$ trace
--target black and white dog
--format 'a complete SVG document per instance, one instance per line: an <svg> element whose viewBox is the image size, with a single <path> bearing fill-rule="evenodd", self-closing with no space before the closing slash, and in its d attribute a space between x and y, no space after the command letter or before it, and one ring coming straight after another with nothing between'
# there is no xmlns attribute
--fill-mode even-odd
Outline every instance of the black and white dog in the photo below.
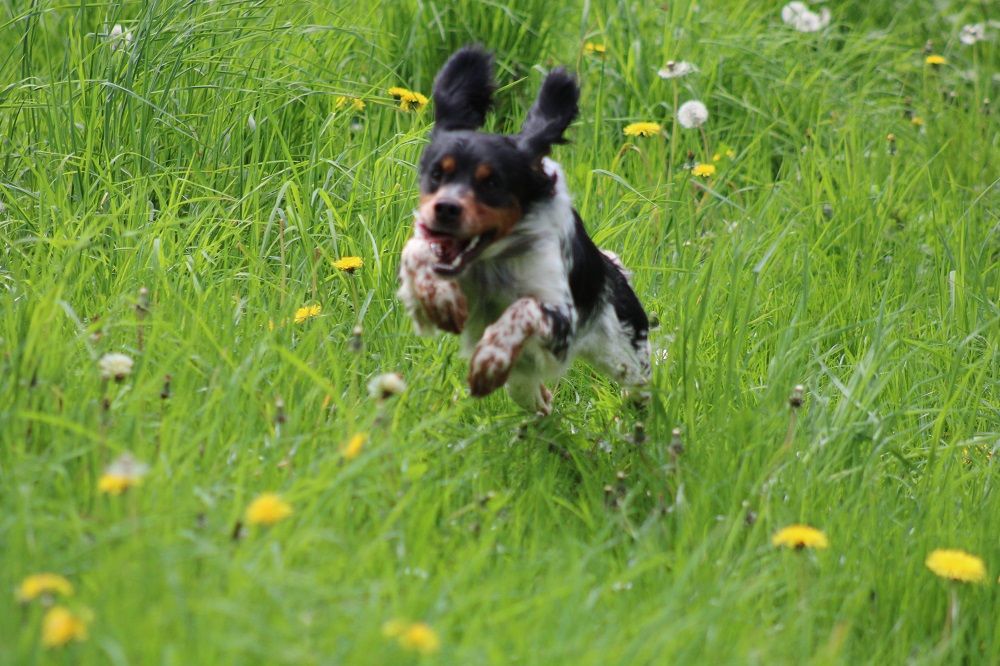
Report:
<svg viewBox="0 0 1000 666"><path fill-rule="evenodd" d="M470 356L469 384L472 395L483 397L505 384L513 400L527 410L549 414L552 398L542 381L560 377L578 355L623 384L637 386L649 382L650 370L647 317L629 282L629 274L614 253L599 250L588 236L570 198L561 166L547 157L553 144L564 143L563 133L578 113L579 88L575 79L560 67L549 74L518 135L480 133L494 93L492 56L476 46L456 51L438 74L434 84L435 126L420 162L420 203L415 215L413 234L402 251L399 295L420 334L431 334L437 329L462 335L464 351Z"/></svg>

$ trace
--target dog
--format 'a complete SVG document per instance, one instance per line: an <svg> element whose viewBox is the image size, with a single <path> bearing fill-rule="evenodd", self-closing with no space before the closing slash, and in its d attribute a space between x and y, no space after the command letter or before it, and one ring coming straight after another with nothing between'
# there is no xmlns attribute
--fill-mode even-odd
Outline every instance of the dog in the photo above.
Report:
<svg viewBox="0 0 1000 666"><path fill-rule="evenodd" d="M505 384L512 399L526 410L549 415L553 396L543 383L563 375L574 358L581 357L612 378L627 386L643 386L650 380L649 320L630 283L630 275L614 253L599 250L589 237L569 195L562 167L547 156L555 144L565 143L564 132L578 114L579 89L576 79L561 67L548 73L518 135L481 133L495 91L492 56L479 46L466 46L453 54L436 76L433 89L435 123L419 163L420 202L414 216L413 233L402 250L398 296L420 335L442 331L460 335L469 363L468 382L472 396L484 397Z"/></svg>

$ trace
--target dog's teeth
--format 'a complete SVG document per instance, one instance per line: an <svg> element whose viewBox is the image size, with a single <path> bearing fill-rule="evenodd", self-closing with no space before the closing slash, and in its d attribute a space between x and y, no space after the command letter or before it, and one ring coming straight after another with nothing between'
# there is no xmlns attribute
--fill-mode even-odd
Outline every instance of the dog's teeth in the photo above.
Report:
<svg viewBox="0 0 1000 666"><path fill-rule="evenodd" d="M482 236L475 236L468 246L464 251L464 253L470 252L478 243L481 239Z"/></svg>

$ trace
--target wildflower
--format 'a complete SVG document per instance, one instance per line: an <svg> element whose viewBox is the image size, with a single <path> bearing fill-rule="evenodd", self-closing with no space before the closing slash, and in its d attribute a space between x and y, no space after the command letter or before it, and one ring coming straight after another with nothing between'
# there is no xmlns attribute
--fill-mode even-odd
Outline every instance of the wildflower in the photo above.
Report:
<svg viewBox="0 0 1000 666"><path fill-rule="evenodd" d="M393 87L388 90L389 94L399 100L400 108L407 111L414 110L419 110L428 104L428 98L419 92L413 91L400 87Z"/></svg>
<svg viewBox="0 0 1000 666"><path fill-rule="evenodd" d="M821 531L807 525L795 524L778 531L772 538L772 545L777 546L783 546L796 549L809 548L824 549L828 547L828 541L826 535Z"/></svg>
<svg viewBox="0 0 1000 666"><path fill-rule="evenodd" d="M935 54L930 54L925 59L925 64L936 67L946 64L947 60L943 56Z"/></svg>
<svg viewBox="0 0 1000 666"><path fill-rule="evenodd" d="M659 123L651 122L636 122L626 126L623 131L626 136L647 137L655 135L661 132L662 128Z"/></svg>
<svg viewBox="0 0 1000 666"><path fill-rule="evenodd" d="M969 24L962 27L959 38L961 42L966 45L973 45L978 42L986 39L985 25L982 22L975 24Z"/></svg>
<svg viewBox="0 0 1000 666"><path fill-rule="evenodd" d="M735 159L736 155L736 154L735 150L731 149L727 149L725 153L725 156L729 159Z"/></svg>
<svg viewBox="0 0 1000 666"><path fill-rule="evenodd" d="M691 63L684 61L668 61L663 68L658 70L658 75L664 79L670 79L679 78L698 71L697 67Z"/></svg>
<svg viewBox="0 0 1000 666"><path fill-rule="evenodd" d="M690 100L681 105L677 112L677 121L685 128L690 129L700 127L708 120L709 114L707 108L702 102L695 100Z"/></svg>
<svg viewBox="0 0 1000 666"><path fill-rule="evenodd" d="M692 176L708 178L716 173L716 167L712 164L698 164L692 168Z"/></svg>
<svg viewBox="0 0 1000 666"><path fill-rule="evenodd" d="M73 595L73 586L67 579L60 575L51 573L41 573L28 576L21 583L16 594L18 602L25 603L44 595L53 596L57 595L68 596Z"/></svg>
<svg viewBox="0 0 1000 666"><path fill-rule="evenodd" d="M333 262L333 266L338 270L343 271L348 273L352 273L363 266L363 262L362 258L355 256L346 256L348 257L343 257Z"/></svg>
<svg viewBox="0 0 1000 666"><path fill-rule="evenodd" d="M926 566L934 573L940 577L963 582L980 582L985 580L986 574L984 563L982 559L961 550L953 549L937 549L930 553L925 562Z"/></svg>
<svg viewBox="0 0 1000 666"><path fill-rule="evenodd" d="M132 487L140 484L143 478L148 472L149 466L136 460L130 453L124 453L106 468L104 474L100 477L98 485L99 492L117 496Z"/></svg>
<svg viewBox="0 0 1000 666"><path fill-rule="evenodd" d="M925 122L923 118L919 116L914 115L911 119L911 124L918 127L924 126Z"/></svg>
<svg viewBox="0 0 1000 666"><path fill-rule="evenodd" d="M424 623L414 623L405 631L398 638L400 645L409 650L415 651L425 655L433 654L440 649L440 640L437 634L431 627Z"/></svg>
<svg viewBox="0 0 1000 666"><path fill-rule="evenodd" d="M349 461L354 459L360 454L368 436L364 433L359 433L352 436L341 449L341 452L345 460Z"/></svg>
<svg viewBox="0 0 1000 666"><path fill-rule="evenodd" d="M300 324L312 318L316 317L321 313L322 309L321 305L317 304L309 306L304 306L297 309L294 316L294 321L296 324Z"/></svg>
<svg viewBox="0 0 1000 666"><path fill-rule="evenodd" d="M115 24L108 34L108 38L110 47L113 52L117 50L131 45L133 38L132 31L124 31L120 24Z"/></svg>
<svg viewBox="0 0 1000 666"><path fill-rule="evenodd" d="M252 113L249 113L247 120L247 125L250 131L255 132L257 128L257 123Z"/></svg>
<svg viewBox="0 0 1000 666"><path fill-rule="evenodd" d="M810 33L818 31L830 24L831 14L828 8L822 8L818 14L810 10L804 2L790 2L783 7L781 14L783 22L802 32Z"/></svg>
<svg viewBox="0 0 1000 666"><path fill-rule="evenodd" d="M380 374L374 377L368 382L367 387L370 397L374 399L384 400L401 393L406 389L406 384L403 378L398 372Z"/></svg>
<svg viewBox="0 0 1000 666"><path fill-rule="evenodd" d="M127 355L120 353L109 353L101 357L98 363L102 379L106 380L113 378L116 382L120 382L131 373L133 365L133 360Z"/></svg>
<svg viewBox="0 0 1000 666"><path fill-rule="evenodd" d="M605 44L601 43L589 42L584 43L584 51L588 54L602 56L606 54L607 49Z"/></svg>
<svg viewBox="0 0 1000 666"><path fill-rule="evenodd" d="M253 500L247 508L245 514L245 519L248 524L271 526L293 514L291 506L275 493L263 493Z"/></svg>
<svg viewBox="0 0 1000 666"><path fill-rule="evenodd" d="M337 96L335 103L335 109L340 110L348 107L355 112L360 112L364 110L367 104L360 98L349 96Z"/></svg>
<svg viewBox="0 0 1000 666"><path fill-rule="evenodd" d="M84 619L63 606L54 606L46 612L43 619L42 630L42 643L47 647L61 647L72 641L84 641L87 637L87 627Z"/></svg>

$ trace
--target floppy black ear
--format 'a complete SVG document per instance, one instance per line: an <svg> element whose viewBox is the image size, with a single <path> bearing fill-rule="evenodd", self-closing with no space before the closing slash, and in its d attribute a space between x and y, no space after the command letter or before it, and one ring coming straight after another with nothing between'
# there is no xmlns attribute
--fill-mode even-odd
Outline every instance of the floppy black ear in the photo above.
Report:
<svg viewBox="0 0 1000 666"><path fill-rule="evenodd" d="M449 130L478 129L485 121L485 117L490 107L492 95L495 88L492 78L493 57L479 46L465 46L453 54L439 72L435 80L433 91L433 97L435 105L435 130Z"/></svg>
<svg viewBox="0 0 1000 666"><path fill-rule="evenodd" d="M568 126L578 114L579 88L576 79L563 68L557 68L549 73L544 81L538 97L529 112L517 139L518 147L538 159L548 154L553 144L566 143L563 134Z"/></svg>

